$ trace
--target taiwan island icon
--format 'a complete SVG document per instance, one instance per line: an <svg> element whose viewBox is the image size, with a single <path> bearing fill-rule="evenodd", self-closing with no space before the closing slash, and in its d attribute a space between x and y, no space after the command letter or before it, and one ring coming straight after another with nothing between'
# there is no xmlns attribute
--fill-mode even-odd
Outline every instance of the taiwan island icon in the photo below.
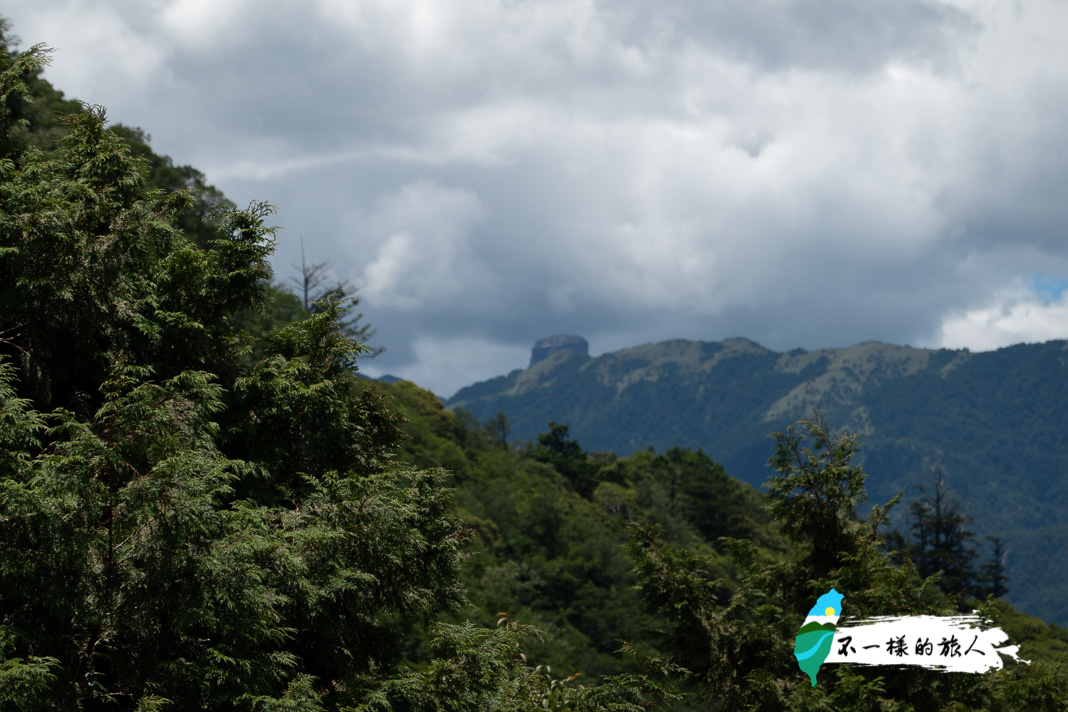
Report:
<svg viewBox="0 0 1068 712"><path fill-rule="evenodd" d="M795 639L794 654L802 671L809 676L813 688L817 683L817 673L831 651L837 624L841 614L841 606L844 596L832 588L829 592L820 596L806 618Z"/></svg>

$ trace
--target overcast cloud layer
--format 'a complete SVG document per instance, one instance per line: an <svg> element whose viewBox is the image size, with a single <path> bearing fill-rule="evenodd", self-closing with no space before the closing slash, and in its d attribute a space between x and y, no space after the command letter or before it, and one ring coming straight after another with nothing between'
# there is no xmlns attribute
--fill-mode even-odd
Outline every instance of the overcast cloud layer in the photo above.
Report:
<svg viewBox="0 0 1068 712"><path fill-rule="evenodd" d="M373 376L392 371L446 396L465 385L526 366L534 339L561 332L584 335L594 354L672 337L711 340L743 335L774 349L838 347L868 340L980 350L1068 336L1068 42L1068 4L1057 0L688 0L322 0L304 3L194 0L114 1L17 0L4 8L24 46L43 41L58 50L46 76L67 95L107 106L110 120L146 129L156 150L200 169L236 203L263 198L279 207L278 277L293 277L302 235L310 261L329 261L337 276L362 286L362 309L388 352L363 367Z"/></svg>

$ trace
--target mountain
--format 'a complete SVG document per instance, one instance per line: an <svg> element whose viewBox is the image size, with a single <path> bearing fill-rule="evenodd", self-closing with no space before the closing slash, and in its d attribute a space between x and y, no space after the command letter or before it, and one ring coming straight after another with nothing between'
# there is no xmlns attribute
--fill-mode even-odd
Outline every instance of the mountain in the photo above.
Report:
<svg viewBox="0 0 1068 712"><path fill-rule="evenodd" d="M1031 614L1066 626L1068 613L1060 604L1068 593L1068 433L1068 341L1021 345L976 354L965 350L935 350L868 342L847 348L777 353L745 338L717 342L671 341L640 346L594 357L570 350L555 351L528 368L461 389L446 405L485 420L502 411L511 423L513 438L531 440L552 421L569 424L571 434L588 450L628 454L650 446L660 451L676 446L704 450L737 478L759 487L767 478L768 435L820 409L834 428L860 433L871 501L879 504L904 489L907 502L928 479L932 467L939 467L973 516L972 529L979 537L998 536L1007 544L1011 603ZM898 506L895 524L906 530L905 506Z"/></svg>

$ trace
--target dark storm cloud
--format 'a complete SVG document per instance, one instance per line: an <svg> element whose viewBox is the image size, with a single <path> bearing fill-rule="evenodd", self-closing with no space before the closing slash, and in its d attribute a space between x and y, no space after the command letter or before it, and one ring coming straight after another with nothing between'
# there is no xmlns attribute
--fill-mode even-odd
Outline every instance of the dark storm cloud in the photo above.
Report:
<svg viewBox="0 0 1068 712"><path fill-rule="evenodd" d="M66 93L106 105L113 120L146 128L158 150L199 167L236 202L265 198L279 207L278 278L292 277L302 236L309 260L329 262L337 277L362 286L363 310L389 351L366 370L409 376L445 396L468 383L526 365L534 339L561 331L584 335L594 352L662 339L748 337L777 349L841 346L864 340L988 348L1013 341L1063 337L1068 328L1068 298L1038 293L1035 283L1068 278L1065 127L1068 122L1068 55L1062 39L1068 8L1052 0L1003 4L969 0L728 0L723 2L550 0L321 0L300 6L277 2L20 2L8 5L16 30L27 42L46 41L60 49L48 75Z"/></svg>

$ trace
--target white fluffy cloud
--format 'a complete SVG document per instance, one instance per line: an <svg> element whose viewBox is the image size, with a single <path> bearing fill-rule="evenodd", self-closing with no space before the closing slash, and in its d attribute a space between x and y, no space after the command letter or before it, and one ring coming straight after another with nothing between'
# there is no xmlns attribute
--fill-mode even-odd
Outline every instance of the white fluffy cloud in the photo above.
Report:
<svg viewBox="0 0 1068 712"><path fill-rule="evenodd" d="M581 332L597 350L674 337L712 339L743 335L775 348L843 346L865 339L974 348L1065 336L1057 308L1028 287L1034 274L1068 279L1065 137L1068 120L1068 5L1055 0L994 3L987 0L729 0L717 3L568 0L396 0L229 3L221 10L197 0L91 3L74 0L15 0L6 10L25 43L44 41L60 48L48 76L66 93L108 106L112 119L147 129L157 149L203 170L237 203L260 197L278 205L283 234L275 264L284 277L302 235L313 259L330 261L338 276L361 284L365 312L388 350L373 367L411 376L447 396L461 373L475 381L509 369L484 354L520 354L540 335ZM485 373L457 366L465 357Z"/></svg>
<svg viewBox="0 0 1068 712"><path fill-rule="evenodd" d="M949 315L942 324L939 345L946 348L969 348L973 350L991 350L1020 343L1042 342L1055 338L1068 338L1068 292L1063 291L1054 297L1037 290L1020 287L994 296L988 305Z"/></svg>

